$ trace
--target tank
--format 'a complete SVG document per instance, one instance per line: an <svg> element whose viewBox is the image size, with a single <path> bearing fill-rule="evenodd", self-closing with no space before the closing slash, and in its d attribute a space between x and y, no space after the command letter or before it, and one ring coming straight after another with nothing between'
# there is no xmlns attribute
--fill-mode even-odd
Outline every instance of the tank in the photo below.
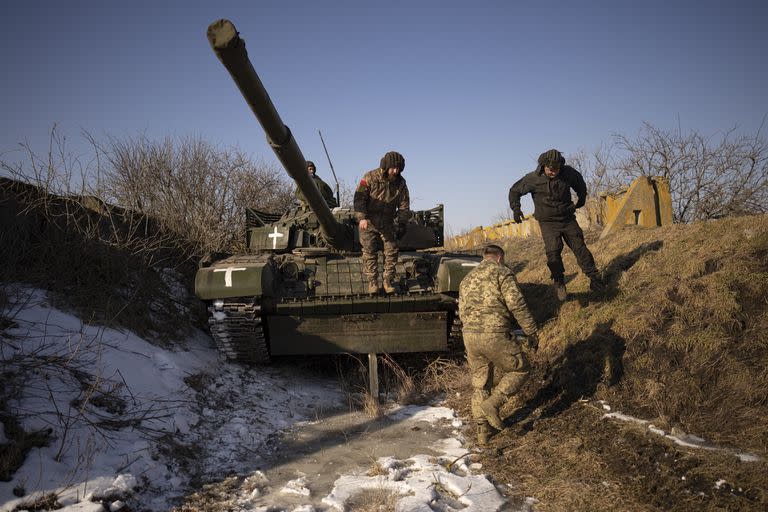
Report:
<svg viewBox="0 0 768 512"><path fill-rule="evenodd" d="M266 133L268 143L306 198L306 204L278 214L251 209L246 212L245 253L204 258L195 277L195 294L208 304L210 331L222 355L227 359L250 363L268 363L273 356L347 353L393 353L445 351L461 347L461 328L457 313L458 286L461 280L479 261L478 257L443 252L443 205L414 213L397 240L401 251L396 269L395 294L367 294L367 282L364 275L357 222L350 208L329 208L306 171L305 158L288 128L281 119L248 57L244 43L231 21L219 20L209 26L207 34L212 48L229 73Z"/></svg>

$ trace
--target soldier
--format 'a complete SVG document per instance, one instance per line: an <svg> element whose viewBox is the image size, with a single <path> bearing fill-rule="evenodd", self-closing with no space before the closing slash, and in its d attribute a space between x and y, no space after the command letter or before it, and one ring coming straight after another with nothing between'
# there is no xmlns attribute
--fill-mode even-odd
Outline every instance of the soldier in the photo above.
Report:
<svg viewBox="0 0 768 512"><path fill-rule="evenodd" d="M477 426L478 444L485 444L494 432L490 427L497 430L503 429L504 425L499 413L500 409L521 387L528 376L529 362L520 344L511 332L513 316L528 337L527 347L535 351L538 346L537 326L518 287L514 274L504 263L504 250L496 245L488 245L483 252L483 261L461 280L459 298L459 315L463 324L463 335L471 377L473 392L471 403L472 414Z"/></svg>
<svg viewBox="0 0 768 512"><path fill-rule="evenodd" d="M565 165L565 159L557 149L550 149L539 156L537 169L526 175L512 186L509 191L509 203L516 223L522 223L523 217L520 202L521 196L531 193L535 209L534 217L539 223L544 243L549 268L558 300L565 301L567 297L562 257L563 241L571 248L581 269L591 280L590 286L593 292L600 293L604 291L604 285L591 253L585 243L583 233L575 217L575 211L585 204L587 192L586 185L581 174L573 167ZM571 188L577 193L577 203L573 203L571 197Z"/></svg>
<svg viewBox="0 0 768 512"><path fill-rule="evenodd" d="M404 156L391 150L382 157L379 168L366 172L354 193L354 211L359 224L359 234L362 247L364 269L368 282L368 293L379 293L377 244L379 240L383 241L384 264L383 273L383 286L386 293L394 293L393 281L399 252L396 240L396 219L399 226L407 221L410 215L410 206L409 193L405 179L401 176L405 163Z"/></svg>
<svg viewBox="0 0 768 512"><path fill-rule="evenodd" d="M333 208L338 206L338 202L334 196L333 192L329 185L322 180L316 173L316 169L315 164L311 161L306 161L307 170L321 194L329 208ZM302 206L306 207L307 202L301 190L297 186L295 194Z"/></svg>

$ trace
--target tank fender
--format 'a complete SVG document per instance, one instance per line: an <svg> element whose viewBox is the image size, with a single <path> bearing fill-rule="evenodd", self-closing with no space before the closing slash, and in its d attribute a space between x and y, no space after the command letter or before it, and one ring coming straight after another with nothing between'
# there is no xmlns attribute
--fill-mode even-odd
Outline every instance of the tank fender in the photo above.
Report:
<svg viewBox="0 0 768 512"><path fill-rule="evenodd" d="M265 296L269 297L274 296L276 275L274 266L268 262L260 263L241 263L224 260L209 267L198 269L195 279L195 293L201 299L206 300L221 299L234 297Z"/></svg>
<svg viewBox="0 0 768 512"><path fill-rule="evenodd" d="M474 268L479 264L479 259L475 258L443 257L440 261L438 268L436 281L437 293L458 292L461 280Z"/></svg>

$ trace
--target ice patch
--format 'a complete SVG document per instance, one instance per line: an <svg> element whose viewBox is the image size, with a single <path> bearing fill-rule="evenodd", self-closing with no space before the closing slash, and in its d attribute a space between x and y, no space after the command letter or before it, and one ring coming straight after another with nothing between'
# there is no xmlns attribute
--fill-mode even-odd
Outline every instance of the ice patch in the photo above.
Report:
<svg viewBox="0 0 768 512"><path fill-rule="evenodd" d="M445 407L437 407L411 405L407 406L397 406L387 412L387 416L394 420L399 421L409 420L414 421L419 421L434 422L438 420L443 419L453 422L456 418L456 413L452 409Z"/></svg>

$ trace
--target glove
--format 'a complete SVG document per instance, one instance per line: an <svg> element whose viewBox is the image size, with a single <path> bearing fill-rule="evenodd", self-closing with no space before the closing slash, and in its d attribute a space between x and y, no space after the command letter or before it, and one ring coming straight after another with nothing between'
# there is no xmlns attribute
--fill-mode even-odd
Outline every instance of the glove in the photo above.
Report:
<svg viewBox="0 0 768 512"><path fill-rule="evenodd" d="M576 206L572 203L570 203L570 204L566 206L566 215L570 216L571 215L575 215L576 210Z"/></svg>
<svg viewBox="0 0 768 512"><path fill-rule="evenodd" d="M536 352L538 348L539 341L538 339L538 335L535 333L527 336L529 337L527 337L528 348L534 352Z"/></svg>
<svg viewBox="0 0 768 512"><path fill-rule="evenodd" d="M523 220L524 220L522 211L520 209L516 209L515 211L514 209L513 216L514 222L518 224L523 222Z"/></svg>

